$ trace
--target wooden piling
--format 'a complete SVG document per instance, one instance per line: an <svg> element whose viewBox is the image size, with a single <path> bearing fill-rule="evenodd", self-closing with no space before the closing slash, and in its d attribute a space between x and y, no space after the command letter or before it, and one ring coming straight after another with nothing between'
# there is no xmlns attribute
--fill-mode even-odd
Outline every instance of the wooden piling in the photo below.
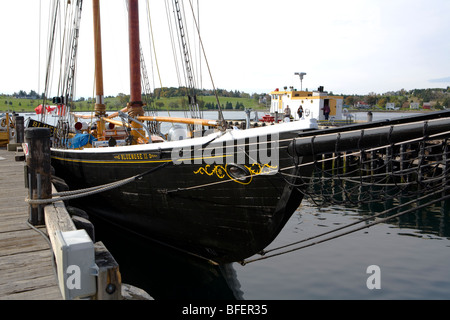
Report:
<svg viewBox="0 0 450 320"><path fill-rule="evenodd" d="M30 128L25 130L26 166L25 170L26 174L26 185L29 190L29 198L34 200L37 199L47 199L51 198L52 191L51 178L50 136L50 129L46 128ZM43 206L38 204L30 204L29 213L29 221L33 226L45 224Z"/></svg>
<svg viewBox="0 0 450 320"><path fill-rule="evenodd" d="M18 144L22 144L24 141L24 117L22 116L16 116L15 119L15 129L16 127L15 142Z"/></svg>

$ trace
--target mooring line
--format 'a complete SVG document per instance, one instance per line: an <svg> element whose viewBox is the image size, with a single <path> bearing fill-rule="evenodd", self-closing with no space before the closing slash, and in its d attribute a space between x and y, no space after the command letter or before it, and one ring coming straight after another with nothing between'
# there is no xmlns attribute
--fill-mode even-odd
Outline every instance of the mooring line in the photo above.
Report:
<svg viewBox="0 0 450 320"><path fill-rule="evenodd" d="M44 204L48 204L60 201L64 201L83 197L88 196L107 191L123 186L136 180L142 178L147 175L166 167L170 163L165 163L155 168L153 168L143 173L118 181L99 186L83 189L52 194L52 196L58 196L54 198L42 199L31 199L28 197L24 200L30 204L37 204L41 205Z"/></svg>

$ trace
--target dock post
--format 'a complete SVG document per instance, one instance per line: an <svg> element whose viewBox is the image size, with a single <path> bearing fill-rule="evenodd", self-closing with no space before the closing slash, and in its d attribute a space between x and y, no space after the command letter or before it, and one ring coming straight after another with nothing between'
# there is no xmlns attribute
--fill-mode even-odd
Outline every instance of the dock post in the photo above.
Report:
<svg viewBox="0 0 450 320"><path fill-rule="evenodd" d="M15 141L16 143L21 144L24 142L24 117L22 116L19 116L15 117L15 129L16 127Z"/></svg>
<svg viewBox="0 0 450 320"><path fill-rule="evenodd" d="M51 176L50 138L50 129L46 128L29 128L25 130L25 154L26 158L25 175L26 186L29 190L29 199L47 199L51 198L52 191ZM29 204L29 223L35 226L45 224L44 213L44 205L34 204Z"/></svg>
<svg viewBox="0 0 450 320"><path fill-rule="evenodd" d="M8 132L9 142L7 146L8 151L18 151L18 149L24 141L24 117L22 116L15 115L11 118L7 117L7 122L12 124L13 125L15 129L13 130L10 129L8 123Z"/></svg>

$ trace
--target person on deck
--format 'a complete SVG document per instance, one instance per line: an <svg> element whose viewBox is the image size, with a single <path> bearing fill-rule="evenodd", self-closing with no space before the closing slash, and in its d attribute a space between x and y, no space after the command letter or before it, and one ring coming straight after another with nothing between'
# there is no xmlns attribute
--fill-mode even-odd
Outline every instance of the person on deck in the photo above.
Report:
<svg viewBox="0 0 450 320"><path fill-rule="evenodd" d="M328 104L324 104L326 105L321 109L323 109L323 113L326 121L328 121L329 120L330 108Z"/></svg>
<svg viewBox="0 0 450 320"><path fill-rule="evenodd" d="M300 105L297 111L297 113L300 121L301 118L302 120L303 114L303 110L302 105Z"/></svg>
<svg viewBox="0 0 450 320"><path fill-rule="evenodd" d="M287 105L284 111L284 120L285 122L289 122L290 121L291 113L291 108L290 110L289 105Z"/></svg>

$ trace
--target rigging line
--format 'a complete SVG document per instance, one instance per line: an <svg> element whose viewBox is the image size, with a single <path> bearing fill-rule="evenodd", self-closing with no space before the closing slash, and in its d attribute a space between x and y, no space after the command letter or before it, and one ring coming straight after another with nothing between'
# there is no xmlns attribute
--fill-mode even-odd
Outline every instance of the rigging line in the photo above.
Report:
<svg viewBox="0 0 450 320"><path fill-rule="evenodd" d="M52 257L53 257L51 260L52 264L52 268L57 282L58 280L59 282L58 276L57 265L56 267L55 257L52 245L48 235L34 226L28 221L26 221L27 226L41 235L46 241L49 246L49 248L52 253Z"/></svg>
<svg viewBox="0 0 450 320"><path fill-rule="evenodd" d="M174 39L174 48L173 54L174 52L174 57L178 63L177 48L176 50L177 46L175 44L177 42L179 50L180 50L180 55L182 54L181 50L181 46L179 42L180 40L179 32L179 28L175 27L177 26L177 21L175 4L172 1L172 6L173 20L175 25L172 30L172 35L174 36L174 34L173 33L176 32L176 39L179 41L175 41ZM186 82L185 74L185 70L186 69L182 68L183 72L183 74L185 82ZM180 87L182 86L181 75L180 78L179 85ZM183 59L181 59L181 63L183 63Z"/></svg>
<svg viewBox="0 0 450 320"><path fill-rule="evenodd" d="M188 50L188 56L190 67L189 69L190 73L190 79L192 82L191 94L194 96L195 94L195 88L199 88L198 87L195 75L192 64L195 60L193 58L192 53L194 50ZM187 31L187 21L185 9L184 4L181 6L181 10L184 18L184 25ZM191 47L189 33L185 31L185 37L187 42L187 46L189 49L193 48ZM194 43L195 45L195 40ZM197 111L199 110L194 110Z"/></svg>
<svg viewBox="0 0 450 320"><path fill-rule="evenodd" d="M268 144L275 144L277 145L269 149L274 152L274 149L279 149L283 148L279 146L277 140L261 141L256 142L257 137L251 137L249 138L240 138L232 140L224 141L221 142L225 145L221 145L226 149L228 147L243 147L241 148L249 147L249 148L254 146L254 148L258 148L258 145L266 146L266 148ZM214 150L218 147L216 146L209 148L205 148L205 150L210 150L208 149ZM228 146L227 143L229 141L233 142L233 144ZM249 140L248 144L247 142L246 144L245 140ZM238 142L236 143L238 144L234 144L234 141ZM260 149L256 149L254 150L258 150Z"/></svg>
<svg viewBox="0 0 450 320"><path fill-rule="evenodd" d="M297 166L306 166L315 165L321 171L320 167L316 165L316 162L320 164L320 163L337 159L339 157L333 157L321 160L317 160L312 162L302 163ZM418 171L416 167L406 168L406 169L397 170L392 174L399 175L404 175ZM381 173L377 174L363 175L359 177L364 179L382 176L383 178L385 175L385 173ZM443 161L438 161L435 163L430 163L422 166L424 167L427 166L427 167L432 166L438 166ZM295 168L295 166L288 166L290 167L280 168L280 172L281 171L289 170ZM386 167L386 164L382 164L384 165L376 168L381 169ZM356 155L361 152L356 152L346 155ZM331 178L323 177L326 179L333 179L335 175ZM286 173L282 173L282 174L290 176L290 174ZM371 171L370 169L362 170L363 171ZM371 161L367 161L366 164L373 162ZM326 170L322 172L327 173ZM407 160L406 163L410 163Z"/></svg>
<svg viewBox="0 0 450 320"><path fill-rule="evenodd" d="M413 185L415 183L410 182L398 183L385 183L373 182L375 183L361 181L343 177L342 176L341 180L349 182L356 184L360 184L364 186L369 186L390 187L405 187ZM442 178L444 177L448 177L448 175L442 175L429 179L423 180L427 183L438 181ZM334 180L333 178L329 178L329 180ZM288 174L283 174L286 175L290 175ZM291 175L289 176L293 176L295 175Z"/></svg>
<svg viewBox="0 0 450 320"><path fill-rule="evenodd" d="M152 98L153 111L152 114L157 116L157 110L155 105L155 101L156 97L155 98L156 88L155 77L154 64L156 65L158 77L160 85L162 91L162 83L156 51L156 48L154 40L152 21L151 16L150 9L149 0L146 1L147 16L148 28L150 32L148 33L149 38L150 54L150 58L153 87L154 88ZM156 123L152 125L154 132L158 131L158 126ZM170 111L167 112L170 118ZM154 59L152 58L154 53ZM151 95L151 91L149 94Z"/></svg>
<svg viewBox="0 0 450 320"><path fill-rule="evenodd" d="M187 31L187 22L185 14L184 5L180 6L180 2L177 0L173 0L174 13L174 17L175 21L178 21L178 27L177 31L178 39L178 43L182 62L184 67L183 72L186 84L185 86L188 99L188 104L190 113L192 118L198 118L198 116L194 100L196 83L195 85L195 78L192 67L192 63L191 48L189 40L189 35ZM193 130L195 126L188 126Z"/></svg>
<svg viewBox="0 0 450 320"><path fill-rule="evenodd" d="M65 78L66 92L66 105L69 106L73 102L73 98L75 94L75 81L77 61L79 32L80 26L82 7L82 0L77 0L76 4L74 4L73 9L72 17L68 23L70 24L70 36L67 49L66 80Z"/></svg>
<svg viewBox="0 0 450 320"><path fill-rule="evenodd" d="M314 181L315 180L326 181L326 180L330 181L341 180L351 182L357 184L361 184L367 186L385 186L389 187L396 186L409 186L413 183L409 182L394 184L387 184L389 183L383 184L370 182L366 182L359 180L355 180L350 178L344 177L342 177L339 179L334 176L326 177L310 177L285 173L281 173L280 171L280 175L285 176L302 179L309 179ZM292 185L297 187L302 185L296 185ZM371 176L366 176L369 177Z"/></svg>
<svg viewBox="0 0 450 320"><path fill-rule="evenodd" d="M166 16L168 24L169 30L170 39L171 43L173 56L174 60L175 69L177 77L179 87L181 87L182 83L179 68L178 61L176 53L176 48L174 38L174 34L172 23L172 19L170 14L170 10L168 0L165 1L166 12Z"/></svg>
<svg viewBox="0 0 450 320"><path fill-rule="evenodd" d="M353 226L367 221L375 219L385 214L394 209L398 209L402 207L410 205L422 200L423 200L431 195L426 195L419 198L410 201L400 205L394 208L386 210L373 216L368 217L349 224L341 227L336 228L320 234L307 238L303 239L299 241L267 250L260 251L262 256L268 253L289 247L298 244L308 241L339 231ZM450 188L443 188L448 190Z"/></svg>
<svg viewBox="0 0 450 320"><path fill-rule="evenodd" d="M448 135L450 135L450 131L447 131L435 134L428 137L428 140L439 139L437 138L444 139ZM336 159L343 156L333 156L326 159L316 160L312 162L301 164L298 166L306 166L316 163L314 162L320 163ZM417 138L403 141L392 144L395 146L402 146L400 145L423 141L423 137ZM372 147L374 148L365 149L364 152L369 152L381 150L385 149L388 147L392 147L392 145L382 145L384 146ZM361 150L357 150L359 151L354 151L345 155L349 156L356 156L360 155ZM292 141L292 137L288 139L282 139L274 140L271 142L288 142ZM289 166L291 167L286 167L280 170L289 170L294 168L296 166ZM249 143L244 145L253 145L262 143L264 142L258 142L254 143ZM279 149L284 149L289 147L286 145L284 146L279 146ZM413 153L413 151L409 151L403 154L409 154ZM305 138L294 138L297 140ZM370 163L371 159L366 162ZM431 145L426 148L431 147Z"/></svg>
<svg viewBox="0 0 450 320"><path fill-rule="evenodd" d="M197 31L199 39L199 41L203 54L210 78L215 94L216 100L218 107L219 117L219 121L221 121L225 126L225 120L220 104L217 91L214 82L209 64L206 54L201 35L200 36L200 31L199 26L195 17L194 13L193 16L194 21ZM193 12L193 8L191 0L189 0L190 6Z"/></svg>
<svg viewBox="0 0 450 320"><path fill-rule="evenodd" d="M68 7L70 4L70 2L67 2L64 11L64 25L62 19L62 15L58 16L60 17L59 22L59 26L62 32L60 32L59 42L60 46L59 50L60 52L60 62L58 86L57 96L61 96L59 95L63 93L63 73L62 71L64 63L63 64L64 54L64 48L66 41L66 31L67 31L66 27L68 12L69 12Z"/></svg>
<svg viewBox="0 0 450 320"><path fill-rule="evenodd" d="M311 177L311 178L299 176L297 177L303 181L299 184L295 184L285 179L283 175L290 176L287 174L279 173L285 182L297 188L298 191L306 197L309 197L317 206L321 206L315 199L317 196L314 190L309 191L307 190L301 190L298 188L306 185L314 185L314 182L310 182L317 180L323 181L323 177ZM367 200L361 198L356 202L351 199L347 198L347 202L343 201L338 201L335 197L335 193L329 194L325 194L322 189L321 195L323 198L334 203L347 203L349 200L352 204L357 205L362 203ZM444 179L448 176L447 171L449 170L445 170L445 172L438 177L436 177L422 181L422 185L430 184L430 182L439 181ZM405 191L407 185L402 185L402 188L398 183L396 186L399 191L395 194L386 197L392 199L398 196L406 196ZM375 199L385 198L386 196L385 192L382 189L380 192L376 192L375 194L371 190L370 196L371 198L375 195ZM426 189L427 193L434 192L437 190L441 190L442 183L437 185L431 186L431 188ZM376 182L368 183L369 186L385 186L380 183L383 179ZM348 190L358 188L363 186L360 185L356 185L359 181L355 181L355 187ZM418 192L408 192L412 196L416 196ZM418 182L415 186L421 186ZM323 182L319 184L323 187ZM334 178L329 178L331 181ZM304 181L305 178L308 182ZM344 185L341 183L342 187ZM321 201L324 203L326 201ZM296 177L293 175L289 175L292 176ZM411 185L412 183L408 184Z"/></svg>
<svg viewBox="0 0 450 320"><path fill-rule="evenodd" d="M202 71L202 67L201 50L201 46L199 42L198 55L199 53L199 70L200 88L203 88ZM197 15L199 23L199 35L200 33L200 7L199 0L197 0Z"/></svg>
<svg viewBox="0 0 450 320"><path fill-rule="evenodd" d="M433 176L429 177L424 177L422 181L429 184L438 180L442 177L446 177L448 174L448 169L445 169L442 173L437 176L435 176L437 169L443 165L442 161L439 161L433 165L432 164L422 165L422 169L427 167L431 167L425 173L433 173ZM396 177L401 177L406 176L410 173L417 173L418 168L411 168L410 170L406 170L390 171L389 175ZM386 180L390 180L386 173L381 173L376 175L361 176L361 181L365 179L372 178L378 176L387 177L378 181ZM400 186L407 185L411 182L400 182L392 184L387 184L384 186ZM347 177L343 176L341 179L356 183L359 183L351 177ZM373 185L380 185L380 183L368 182L360 182L364 184ZM334 177L326 178L325 179L332 180ZM284 175L289 175L288 173Z"/></svg>
<svg viewBox="0 0 450 320"><path fill-rule="evenodd" d="M419 210L425 208L430 205L435 203L444 201L445 200L450 199L450 195L448 195L435 200L429 202L396 214L380 220L363 226L328 238L321 240L308 244L282 252L254 259L244 260L238 263L244 266L250 263L278 256L300 250L309 247L322 243L359 231L373 226L378 224L383 223L411 212ZM393 209L389 209L388 212Z"/></svg>
<svg viewBox="0 0 450 320"><path fill-rule="evenodd" d="M223 181L215 182L207 184L194 186L186 188L182 188L174 190L168 191L169 192L173 192L191 190L204 187L222 183L234 181L235 180L225 180L227 181ZM292 167L280 168L279 171L282 171L295 168L295 166L290 166ZM314 165L314 161L309 163L302 164L298 165L301 166ZM381 173L383 174L372 175L367 177L375 176L379 176L386 177L386 173ZM312 179L312 177L308 177L296 176L300 178ZM288 175L290 174L282 173L280 172L281 175ZM244 146L247 145L251 145L250 143L246 144L244 141ZM255 143L253 144L257 144L259 143ZM331 181L331 178L327 178L330 179ZM236 146L239 147L239 146L240 145ZM298 185L293 185L296 186Z"/></svg>
<svg viewBox="0 0 450 320"><path fill-rule="evenodd" d="M45 106L46 99L47 93L48 81L50 64L49 61L50 49L49 51L50 45L50 40L52 36L53 32L51 27L53 18L52 18L51 14L52 10L51 11L52 5L50 4L49 3L48 12L48 23L47 25L48 33L46 45L46 57L45 62L46 60L46 66L44 82L44 94L42 98L43 102L42 101L42 106ZM43 119L43 116L41 112L40 121L44 120ZM54 2L53 1L53 6L54 6Z"/></svg>
<svg viewBox="0 0 450 320"><path fill-rule="evenodd" d="M71 29L69 26L69 24L72 19L72 11L68 8L70 4L69 1L66 5L65 13L64 26L63 41L61 47L61 69L64 69L64 72L60 71L60 77L61 95L65 96L67 87L66 77L68 76L68 72L67 68L69 59L70 58L69 53L71 41L70 42L71 36ZM63 58L66 61L63 64Z"/></svg>
<svg viewBox="0 0 450 320"><path fill-rule="evenodd" d="M149 37L151 37L151 41L154 55L155 61L156 66L159 80L161 88L163 87L161 77L158 60L157 57L156 46L155 46L153 30L151 19L151 15L150 11L149 0L147 0L146 5L147 3L147 7L148 19L147 19L149 27L150 32ZM152 71L153 69L153 62L152 64Z"/></svg>
<svg viewBox="0 0 450 320"><path fill-rule="evenodd" d="M165 163L158 166L140 174L122 180L107 184L90 188L79 190L75 190L71 192L65 192L63 196L60 196L56 198L42 199L32 199L26 198L25 201L30 204L44 204L53 203L59 201L64 201L83 197L88 196L118 188L135 181L141 179L145 176L164 168L171 163Z"/></svg>
<svg viewBox="0 0 450 320"><path fill-rule="evenodd" d="M193 49L193 53L195 64L195 75L198 80L199 73L198 62L198 53L197 51L196 38L194 33L193 40L193 44L194 42ZM198 88L201 88L199 85ZM195 31L195 27L194 25L194 29Z"/></svg>
<svg viewBox="0 0 450 320"><path fill-rule="evenodd" d="M202 188L211 186L223 183L231 182L235 182L235 180L229 179L229 180L214 182L206 184L193 186L189 187L176 189L167 191L170 193L171 192L187 191ZM306 179L308 180L313 179L314 181L314 178L309 177L295 176L301 179ZM302 186L306 184L306 182L303 182L303 184L297 185L290 183L292 182L287 181L288 183L294 185L292 186L298 187ZM299 190L302 194L309 196L307 197L312 197L308 192ZM281 173L279 173L283 178L286 181L283 176L284 175L288 175L289 177L289 174ZM385 176L385 173L381 175ZM283 170L283 167L282 169L279 170ZM373 185L373 184L374 183L370 184Z"/></svg>
<svg viewBox="0 0 450 320"><path fill-rule="evenodd" d="M192 59L191 52L190 47L191 49L189 38L189 34L187 31L187 20L185 15L184 4L180 4L180 0L173 0L177 11L177 18L178 18L180 34L181 36L179 40L183 47L182 53L183 53L185 57L184 61L186 73L188 78L188 84L187 88L192 90L195 86L195 79L193 76L193 72L191 62L193 61ZM183 38L185 41L184 43Z"/></svg>
<svg viewBox="0 0 450 320"><path fill-rule="evenodd" d="M189 91L191 86L191 82L187 80L190 76L188 74L189 70L187 64L188 58L186 58L187 54L187 46L185 42L185 38L183 21L180 15L181 13L178 0L173 0L173 13L175 24L179 28L175 28L177 36L177 41L180 54L180 57L184 79L184 86L186 89L187 96L191 95ZM192 109L189 103L189 108L184 110L185 117L188 117L187 110L189 109L191 112L191 118L192 116ZM192 128L192 125L187 127Z"/></svg>
<svg viewBox="0 0 450 320"><path fill-rule="evenodd" d="M38 34L39 32L38 39L38 81L37 92L39 96L40 94L40 81L41 75L40 77L41 69L41 29L42 21L41 23L42 17L42 0L39 0L39 19Z"/></svg>
<svg viewBox="0 0 450 320"><path fill-rule="evenodd" d="M154 51L152 41L152 36L153 36L151 19L149 7L149 2L148 0L146 1L147 21L149 33L148 34L149 39L150 57L151 70L153 87L155 90L156 86L155 78L154 63L153 55ZM161 83L161 79L159 79L160 81Z"/></svg>
<svg viewBox="0 0 450 320"><path fill-rule="evenodd" d="M356 207L357 206L364 204L364 205L371 202L377 202L398 199L414 198L416 201L417 195L417 191L408 191L400 189L396 194L390 194L386 193L386 190L381 190L378 192L369 192L371 193L364 192L365 196L363 199L362 195L358 195L358 201L353 201L347 198L347 199L338 200L334 197L339 193L326 194L322 194L321 197L323 200L321 201L322 205L318 204L319 200L316 196L309 193L305 192L305 197L307 196L319 207L332 203L333 204L342 204L349 205L349 203ZM435 186L431 189L427 189L426 195L429 196L443 191L445 187L445 183Z"/></svg>
<svg viewBox="0 0 450 320"><path fill-rule="evenodd" d="M430 140L436 139L441 136L443 136L442 139L443 139L448 135L450 134L450 130L445 132L439 133L435 135L433 135L432 139L430 135ZM399 142L395 144L396 146L415 142L419 142L423 140L423 138L419 138L415 139L409 140L403 142ZM376 151L384 149L390 146L386 145L382 146L368 149L365 150L365 152L369 152ZM332 156L332 157L320 160L316 160L317 163L319 163L337 159L339 157L335 156ZM359 151L355 151L347 154L348 156L357 155L361 152ZM298 165L300 166L307 166L315 163L313 162L308 162L310 163L304 163ZM289 170L295 168L295 166L290 166L279 170ZM285 140L277 140L280 142L289 141L292 139L287 139ZM282 146L279 148L287 148L287 146ZM367 161L370 163L371 161L372 160ZM406 153L409 154L411 153Z"/></svg>
<svg viewBox="0 0 450 320"><path fill-rule="evenodd" d="M56 26L57 16L59 12L59 1L54 1L51 3L49 3L49 17L50 17L48 25L49 35L47 41L47 58L46 73L44 85L44 96L42 104L43 108L45 108L47 97L49 93L51 84L51 80L53 73L52 65L54 49L55 41ZM41 112L40 120L45 123L45 112Z"/></svg>

